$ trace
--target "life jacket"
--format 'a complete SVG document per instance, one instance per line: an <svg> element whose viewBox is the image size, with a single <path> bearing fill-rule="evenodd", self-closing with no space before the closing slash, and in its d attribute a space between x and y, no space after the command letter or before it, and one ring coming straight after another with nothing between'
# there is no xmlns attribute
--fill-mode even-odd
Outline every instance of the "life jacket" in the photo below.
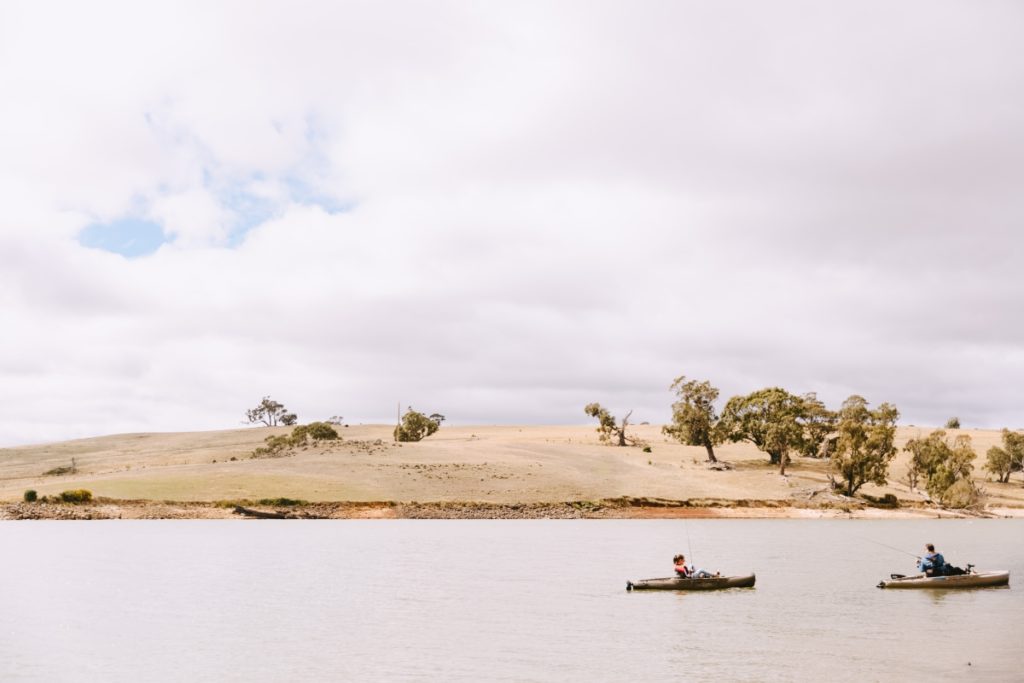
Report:
<svg viewBox="0 0 1024 683"><path fill-rule="evenodd" d="M934 576L943 576L945 565L944 557L939 552L934 552L924 557L922 563L924 571Z"/></svg>

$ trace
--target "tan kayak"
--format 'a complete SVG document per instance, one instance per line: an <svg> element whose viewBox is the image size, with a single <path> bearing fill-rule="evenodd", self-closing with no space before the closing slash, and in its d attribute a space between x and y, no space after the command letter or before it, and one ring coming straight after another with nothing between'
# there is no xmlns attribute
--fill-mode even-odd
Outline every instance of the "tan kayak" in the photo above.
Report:
<svg viewBox="0 0 1024 683"><path fill-rule="evenodd" d="M683 578L675 577L640 580L633 582L627 582L627 590L665 590L688 591L701 591L753 587L755 583L755 574L743 576L700 578Z"/></svg>
<svg viewBox="0 0 1024 683"><path fill-rule="evenodd" d="M889 580L884 580L877 584L879 588L918 589L953 589L1004 586L1009 583L1009 571L972 572L966 574L951 576L930 577L920 574L902 577L896 576Z"/></svg>

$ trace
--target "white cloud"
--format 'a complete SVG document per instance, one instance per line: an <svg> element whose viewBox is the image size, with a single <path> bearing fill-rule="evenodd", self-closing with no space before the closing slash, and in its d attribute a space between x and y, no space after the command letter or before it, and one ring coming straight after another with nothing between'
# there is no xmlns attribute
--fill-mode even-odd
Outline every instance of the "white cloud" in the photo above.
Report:
<svg viewBox="0 0 1024 683"><path fill-rule="evenodd" d="M175 246L186 248L193 246L213 245L222 245L227 241L231 227L231 212L211 193L202 189L193 189L176 194L159 196L152 200L148 213L149 217L163 226L165 234L174 239Z"/></svg>
<svg viewBox="0 0 1024 683"><path fill-rule="evenodd" d="M444 413L455 422L583 421L582 404L594 399L654 421L667 416L668 383L679 373L710 378L728 395L776 383L838 403L850 392L897 403L910 423L937 423L956 413L968 424L1020 427L1023 324L1016 312L1024 287L1019 267L1024 104L1016 31L1022 13L1014 4L860 3L846 5L654 3L491 4L260 4L5 4L0 10L0 179L5 209L0 218L0 378L6 390L0 444L113 431L232 426L251 402L268 392L308 418L387 419L396 400ZM175 241L151 255L130 260L77 245L80 228L132 214L156 220Z"/></svg>

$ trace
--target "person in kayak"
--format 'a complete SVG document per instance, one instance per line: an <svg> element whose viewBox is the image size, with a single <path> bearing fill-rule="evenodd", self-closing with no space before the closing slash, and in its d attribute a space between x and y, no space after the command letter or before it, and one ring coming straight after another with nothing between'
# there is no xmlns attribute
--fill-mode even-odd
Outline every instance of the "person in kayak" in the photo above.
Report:
<svg viewBox="0 0 1024 683"><path fill-rule="evenodd" d="M685 555L679 554L673 557L675 574L680 578L709 578L718 577L717 573L713 575L702 569L697 570L691 567L687 567L685 563Z"/></svg>
<svg viewBox="0 0 1024 683"><path fill-rule="evenodd" d="M919 558L918 570L930 577L943 575L946 563L941 553L936 552L933 544L929 543L925 545L926 553L924 557Z"/></svg>

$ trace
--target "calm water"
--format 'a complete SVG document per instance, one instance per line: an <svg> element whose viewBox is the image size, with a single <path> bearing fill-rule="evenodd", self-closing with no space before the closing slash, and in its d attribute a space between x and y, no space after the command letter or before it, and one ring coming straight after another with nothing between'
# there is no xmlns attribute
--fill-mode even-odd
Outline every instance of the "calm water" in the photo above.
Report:
<svg viewBox="0 0 1024 683"><path fill-rule="evenodd" d="M1024 680L1024 521L958 521L630 520L626 521L216 521L3 522L0 531L0 680L256 680L358 680L659 681L684 677L694 680ZM910 572L912 558L872 544L866 538L915 551L927 540L936 543L951 562L1011 570L1011 588L946 593L878 590L873 585L893 571ZM670 575L672 554L687 551L687 535L698 565L731 573L758 572L757 588L704 594L626 593L625 580Z"/></svg>

